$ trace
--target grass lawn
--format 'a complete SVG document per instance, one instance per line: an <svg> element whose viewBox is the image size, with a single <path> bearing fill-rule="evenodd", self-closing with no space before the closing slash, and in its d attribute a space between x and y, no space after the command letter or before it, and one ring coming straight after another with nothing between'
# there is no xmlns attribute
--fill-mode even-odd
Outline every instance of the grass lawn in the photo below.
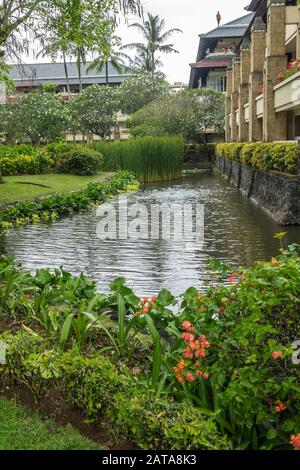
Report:
<svg viewBox="0 0 300 470"><path fill-rule="evenodd" d="M91 181L101 181L112 173L108 173L101 172L91 176L80 176L68 174L55 174L33 175L9 176L4 177L5 184L0 184L0 205L3 204L19 201L32 200L39 196L47 195L60 192L69 192L82 189ZM19 184L21 183L33 183L42 186L36 186L32 184Z"/></svg>
<svg viewBox="0 0 300 470"><path fill-rule="evenodd" d="M84 436L70 425L59 427L49 420L42 420L38 414L27 409L17 404L13 401L0 396L0 450L101 450L101 447Z"/></svg>

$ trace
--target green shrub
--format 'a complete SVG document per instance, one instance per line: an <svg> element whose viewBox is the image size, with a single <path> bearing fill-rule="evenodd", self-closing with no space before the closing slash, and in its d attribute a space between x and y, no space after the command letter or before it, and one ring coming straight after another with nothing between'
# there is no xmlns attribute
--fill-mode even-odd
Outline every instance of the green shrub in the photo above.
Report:
<svg viewBox="0 0 300 470"><path fill-rule="evenodd" d="M231 448L230 441L219 433L213 418L208 418L197 408L185 401L175 401L169 398L156 398L154 393L149 390L133 389L128 393L116 392L112 398L111 405L107 412L116 436L120 438L126 437L134 442L142 449L177 450L227 450Z"/></svg>
<svg viewBox="0 0 300 470"><path fill-rule="evenodd" d="M144 182L175 179L180 177L182 167L184 146L182 137L145 137L143 138L131 139L127 141L113 142L95 142L89 145L94 149L102 153L104 157L103 164L103 169L110 171L115 171L119 169L133 171L139 180Z"/></svg>
<svg viewBox="0 0 300 470"><path fill-rule="evenodd" d="M230 274L228 278L229 286L222 285L209 289L205 295L200 295L196 289L190 289L186 292L182 306L184 312L177 320L182 332L183 321L189 321L197 336L206 335L210 345L201 364L202 371L207 372L206 380L199 378L184 382L185 391L192 396L198 396L202 404L213 410L219 409L221 414L231 429L234 447L265 449L289 448L290 435L300 433L300 373L299 366L293 363L291 359L293 353L292 344L299 337L300 289L300 265L296 247L292 246L270 262L258 263L249 270ZM183 374L194 373L193 360L188 360ZM185 352L187 343L182 341L178 357L179 360ZM277 409L279 404L283 404L283 409Z"/></svg>
<svg viewBox="0 0 300 470"><path fill-rule="evenodd" d="M70 173L78 175L92 175L96 174L99 169L101 165L102 159L102 155L98 152L85 146L78 145L70 147L64 154L62 151L62 155L56 163L56 168L58 172L65 173Z"/></svg>
<svg viewBox="0 0 300 470"><path fill-rule="evenodd" d="M17 383L26 383L26 367L24 366L24 362L32 352L41 351L45 346L45 341L36 333L28 329L24 330L20 329L15 335L8 331L4 332L0 337L0 341L6 345L6 365L0 365L0 376L3 381Z"/></svg>
<svg viewBox="0 0 300 470"><path fill-rule="evenodd" d="M266 171L272 170L290 174L297 174L298 168L299 147L297 143L292 142L286 143L266 143L261 142L257 143L225 143L216 145L216 155L224 157L233 160L240 161L242 164Z"/></svg>
<svg viewBox="0 0 300 470"><path fill-rule="evenodd" d="M49 154L53 159L55 161L57 161L67 155L70 151L76 144L74 144L70 143L65 140L60 140L60 141L48 144L46 147L46 149Z"/></svg>
<svg viewBox="0 0 300 470"><path fill-rule="evenodd" d="M47 172L52 168L53 162L52 158L42 149L28 145L21 145L12 147L0 146L0 173L6 176L20 174L37 174Z"/></svg>

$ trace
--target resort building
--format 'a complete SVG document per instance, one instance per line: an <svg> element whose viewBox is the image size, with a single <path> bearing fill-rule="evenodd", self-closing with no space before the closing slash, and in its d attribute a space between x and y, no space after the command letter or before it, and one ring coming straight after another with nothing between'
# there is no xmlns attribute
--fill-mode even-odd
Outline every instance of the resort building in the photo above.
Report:
<svg viewBox="0 0 300 470"><path fill-rule="evenodd" d="M19 64L11 66L10 76L13 80L16 88L17 93L25 93L35 89L39 88L45 84L50 83L57 85L57 92L62 93L67 93L67 81L64 63L36 63L32 64ZM87 64L82 64L82 76L81 80L83 88L93 84L106 85L106 77L105 68L100 72L95 70L87 71L90 62L85 63ZM79 82L77 66L75 62L68 62L66 65L69 84L71 93L79 93ZM110 63L108 65L108 83L111 85L119 85L127 78L133 75L129 72L125 72L121 75L117 73Z"/></svg>
<svg viewBox="0 0 300 470"><path fill-rule="evenodd" d="M245 33L236 48L232 65L227 68L226 123L225 127L226 141L277 141L294 140L300 136L300 7L297 0L252 0L247 10L253 13L253 17Z"/></svg>
<svg viewBox="0 0 300 470"><path fill-rule="evenodd" d="M208 33L199 35L200 39L196 61L195 63L190 64L191 69L190 76L189 88L199 88L203 87L213 89L219 92L226 92L226 74L227 66L231 64L234 56L234 51L247 30L253 18L253 12L249 14L223 25L221 25Z"/></svg>

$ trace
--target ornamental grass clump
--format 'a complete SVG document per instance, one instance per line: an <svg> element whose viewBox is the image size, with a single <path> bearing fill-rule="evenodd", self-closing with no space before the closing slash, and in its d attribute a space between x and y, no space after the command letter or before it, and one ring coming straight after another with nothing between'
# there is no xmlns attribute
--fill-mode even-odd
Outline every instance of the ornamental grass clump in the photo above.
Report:
<svg viewBox="0 0 300 470"><path fill-rule="evenodd" d="M135 173L138 180L142 182L147 182L168 180L172 180L180 177L181 175L183 161L184 145L182 137L148 137L133 139L127 141L117 142L96 142L90 145L92 148L102 153L104 157L103 164L103 169L109 171L123 170L126 169Z"/></svg>

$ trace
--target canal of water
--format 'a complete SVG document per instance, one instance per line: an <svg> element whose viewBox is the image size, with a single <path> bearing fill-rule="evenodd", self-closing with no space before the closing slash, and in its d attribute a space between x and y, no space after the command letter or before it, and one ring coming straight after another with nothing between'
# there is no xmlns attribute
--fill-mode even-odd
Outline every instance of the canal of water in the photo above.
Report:
<svg viewBox="0 0 300 470"><path fill-rule="evenodd" d="M99 291L107 291L110 281L119 276L124 276L128 283L139 295L152 294L163 288L169 288L176 296L192 285L203 290L209 281L214 282L211 272L207 266L207 259L211 256L223 261L229 262L236 266L248 266L259 260L267 260L278 253L278 241L273 238L274 234L285 229L288 233L287 242L300 242L300 227L281 227L220 176L208 170L200 174L184 177L181 181L149 185L136 192L127 194L129 206L135 203L141 204L149 210L153 204L183 204L200 205L204 206L204 244L197 238L193 240L140 239L104 240L97 236L97 225L100 219L96 215L96 209L48 224L31 225L10 231L8 235L0 241L0 251L13 255L27 268L34 270L43 267L59 268L60 266L74 274L84 273L95 280Z"/></svg>

